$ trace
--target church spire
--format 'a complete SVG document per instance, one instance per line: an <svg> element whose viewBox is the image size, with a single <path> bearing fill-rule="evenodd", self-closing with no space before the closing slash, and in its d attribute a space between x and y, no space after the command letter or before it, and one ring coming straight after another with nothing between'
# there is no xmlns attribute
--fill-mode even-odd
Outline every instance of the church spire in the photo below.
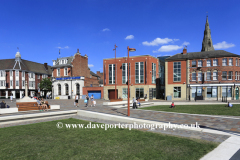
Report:
<svg viewBox="0 0 240 160"><path fill-rule="evenodd" d="M204 37L202 43L202 50L201 50L202 52L206 51L210 51L214 50L214 48L212 42L211 36L211 32L209 27L208 16L207 17L205 26Z"/></svg>

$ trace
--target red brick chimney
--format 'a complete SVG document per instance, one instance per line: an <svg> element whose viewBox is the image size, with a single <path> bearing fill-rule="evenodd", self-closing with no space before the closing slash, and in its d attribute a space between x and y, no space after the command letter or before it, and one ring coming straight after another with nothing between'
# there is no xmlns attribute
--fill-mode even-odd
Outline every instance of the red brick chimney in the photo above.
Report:
<svg viewBox="0 0 240 160"><path fill-rule="evenodd" d="M44 67L47 71L48 69L47 63L44 63Z"/></svg>
<svg viewBox="0 0 240 160"><path fill-rule="evenodd" d="M187 54L187 50L184 46L183 53L183 54Z"/></svg>

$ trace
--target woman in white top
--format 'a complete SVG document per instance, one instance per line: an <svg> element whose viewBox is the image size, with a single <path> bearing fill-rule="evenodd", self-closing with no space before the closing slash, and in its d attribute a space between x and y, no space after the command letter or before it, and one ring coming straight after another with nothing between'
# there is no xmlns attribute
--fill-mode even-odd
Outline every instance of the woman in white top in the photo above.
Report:
<svg viewBox="0 0 240 160"><path fill-rule="evenodd" d="M13 97L12 93L10 97L11 103L13 99Z"/></svg>
<svg viewBox="0 0 240 160"><path fill-rule="evenodd" d="M94 96L92 95L90 99L91 99L91 108L93 104L94 107L95 106L94 101Z"/></svg>
<svg viewBox="0 0 240 160"><path fill-rule="evenodd" d="M79 99L77 94L75 97L76 108L77 106L78 108L78 99Z"/></svg>

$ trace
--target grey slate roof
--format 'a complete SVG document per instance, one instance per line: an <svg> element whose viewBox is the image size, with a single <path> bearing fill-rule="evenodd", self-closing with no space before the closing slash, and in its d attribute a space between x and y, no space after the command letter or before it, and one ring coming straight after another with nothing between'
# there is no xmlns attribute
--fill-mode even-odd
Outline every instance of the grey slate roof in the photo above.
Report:
<svg viewBox="0 0 240 160"><path fill-rule="evenodd" d="M71 63L74 57L75 56L69 56L71 57L67 57L57 58L56 63L53 67L52 65L52 68L63 67L71 66ZM65 64L59 64L59 60L64 60L62 59L67 59L67 63Z"/></svg>
<svg viewBox="0 0 240 160"><path fill-rule="evenodd" d="M20 62L21 68L21 70L23 70L36 73L46 74L51 75L52 73L51 66L48 65L48 70L45 70L44 64L37 63L35 62L29 61L22 59L21 60L21 64ZM9 70L13 69L14 66L16 62L15 63L15 59L1 59L0 62L0 70ZM20 69L19 64L17 63L14 69Z"/></svg>
<svg viewBox="0 0 240 160"><path fill-rule="evenodd" d="M190 59L188 60L195 59L212 58L229 57L240 57L240 55L235 54L222 50L213 50L213 51L197 52L190 52L186 54L181 54L183 53L176 54L166 59L166 61L181 60L185 60Z"/></svg>
<svg viewBox="0 0 240 160"><path fill-rule="evenodd" d="M92 76L99 77L98 75L91 71L90 72L90 73Z"/></svg>

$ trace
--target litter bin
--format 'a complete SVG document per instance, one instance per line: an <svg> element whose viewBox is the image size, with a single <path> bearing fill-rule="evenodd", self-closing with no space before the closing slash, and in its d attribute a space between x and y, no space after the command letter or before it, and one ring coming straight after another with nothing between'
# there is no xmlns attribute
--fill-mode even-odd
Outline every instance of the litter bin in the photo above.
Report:
<svg viewBox="0 0 240 160"><path fill-rule="evenodd" d="M70 96L68 96L68 99L70 99Z"/></svg>

